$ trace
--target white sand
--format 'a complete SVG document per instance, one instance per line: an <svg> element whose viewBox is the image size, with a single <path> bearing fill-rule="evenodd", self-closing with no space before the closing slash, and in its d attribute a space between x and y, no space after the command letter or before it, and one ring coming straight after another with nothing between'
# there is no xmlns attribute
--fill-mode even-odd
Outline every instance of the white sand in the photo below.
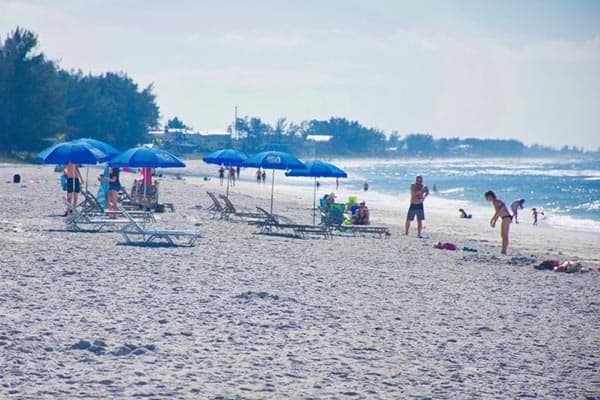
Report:
<svg viewBox="0 0 600 400"><path fill-rule="evenodd" d="M391 226L391 240L357 237L303 240L254 234L257 227L210 219L209 214L193 205L210 205L205 190L222 190L216 178L204 182L199 176L215 173L216 168L193 161L184 173L184 181L168 175L161 181L161 201L175 203L177 212L160 214L156 227L198 230L204 235L195 248L136 247L116 245L122 238L116 233L74 233L64 231L62 196L57 175L50 166L1 166L1 182L20 172L23 184L0 184L0 248L0 398L36 399L47 398L358 398L598 398L600 394L600 273L570 274L536 271L531 264L547 257L580 260L589 267L600 267L600 235L513 224L508 258L499 255L499 232L488 227L490 214L465 221L446 213L436 197L427 200L426 240L401 235L409 195L397 199L397 206L374 192L359 194L368 201L375 224ZM277 174L274 211L306 224L311 222L312 189L288 185L290 179ZM257 185L251 169L231 192L231 198L242 210L268 206L270 185ZM447 241L481 250L476 254L432 249L435 241ZM334 182L324 182L320 194L330 191ZM125 185L129 187L134 175L122 174Z"/></svg>

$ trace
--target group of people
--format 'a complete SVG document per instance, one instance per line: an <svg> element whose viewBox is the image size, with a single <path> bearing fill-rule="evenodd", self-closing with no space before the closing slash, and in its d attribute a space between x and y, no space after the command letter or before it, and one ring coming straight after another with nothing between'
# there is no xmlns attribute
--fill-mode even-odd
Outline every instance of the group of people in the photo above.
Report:
<svg viewBox="0 0 600 400"><path fill-rule="evenodd" d="M525 199L520 199L513 202L509 209L503 201L499 199L493 191L489 190L484 195L485 199L493 204L494 209L494 213L490 221L490 226L494 228L499 220L501 221L500 225L501 241L501 254L507 254L509 239L510 224L513 222L518 223L518 210L524 208ZM411 223L416 217L417 221L417 237L422 238L422 223L425 219L424 208L424 202L429 193L427 186L423 184L423 176L417 176L415 182L410 187L410 204L405 225L405 235L408 235ZM532 211L534 219L533 225L538 225L538 216L543 214L534 207ZM462 209L459 209L460 217L469 219L473 216Z"/></svg>
<svg viewBox="0 0 600 400"><path fill-rule="evenodd" d="M256 172L256 177L257 183L261 183L262 182L263 184L266 183L266 171L264 170L261 171L260 167Z"/></svg>
<svg viewBox="0 0 600 400"><path fill-rule="evenodd" d="M84 183L84 180L78 165L70 162L63 169L64 184L63 188L67 193L67 200L69 204L78 204L78 196ZM106 205L109 212L118 210L119 194L122 189L120 178L120 169L117 167L109 167L107 175L103 174L98 177L99 182L108 184L108 188L106 194ZM136 181L136 199L137 203L143 205L149 210L152 205L152 200L155 193L155 187L153 183L152 168L141 168L141 178ZM64 214L65 217L70 214L71 210L67 209Z"/></svg>
<svg viewBox="0 0 600 400"><path fill-rule="evenodd" d="M342 204L342 207L349 216L343 223L355 225L370 225L370 213L365 201L363 200L357 203L355 196L351 196L346 204ZM336 196L333 192L324 196L322 200L323 204L322 205L325 213L329 213L336 203Z"/></svg>
<svg viewBox="0 0 600 400"><path fill-rule="evenodd" d="M240 172L240 168L239 166L235 168L232 166L228 168L221 166L218 171L218 174L221 186L223 185L225 176L225 172L228 172L228 177L229 183L233 186L235 186L236 177L236 175L239 180Z"/></svg>

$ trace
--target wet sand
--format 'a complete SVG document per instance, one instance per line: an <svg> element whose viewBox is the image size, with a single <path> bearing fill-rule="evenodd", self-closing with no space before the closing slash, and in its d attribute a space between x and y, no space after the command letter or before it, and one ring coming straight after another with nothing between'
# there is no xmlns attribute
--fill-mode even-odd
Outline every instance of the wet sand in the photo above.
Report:
<svg viewBox="0 0 600 400"><path fill-rule="evenodd" d="M600 272L569 274L534 270L533 264L547 257L581 260L586 266L600 267L600 235L513 225L509 257L499 256L499 232L488 227L489 216L465 221L438 211L434 200L427 206L426 240L402 234L407 195L398 199L398 206L385 208L374 193L365 194L375 223L389 226L393 235L387 240L364 237L336 237L331 240L256 235L256 226L210 219L206 190L225 191L216 178L206 182L197 176L214 174L215 168L192 162L186 171L173 170L160 182L161 201L175 203L176 212L160 214L155 227L198 230L203 236L193 248L123 246L117 233L77 233L65 231L59 178L50 166L1 166L2 183L20 172L23 184L0 184L0 355L0 397L20 399L127 398L223 398L264 399L285 398L483 398L600 398ZM287 185L282 177L276 177L275 211L303 223L311 223L312 190ZM257 185L250 169L232 191L231 198L241 210L268 205L270 185ZM439 240L479 249L478 253L441 251L431 246ZM123 174L124 185L129 188L134 175ZM174 172L182 172L184 180L175 179Z"/></svg>

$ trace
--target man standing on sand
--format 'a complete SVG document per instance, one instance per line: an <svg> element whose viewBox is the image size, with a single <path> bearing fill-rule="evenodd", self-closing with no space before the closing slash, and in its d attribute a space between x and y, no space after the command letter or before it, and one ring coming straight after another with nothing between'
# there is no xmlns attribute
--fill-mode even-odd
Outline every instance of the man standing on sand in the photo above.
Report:
<svg viewBox="0 0 600 400"><path fill-rule="evenodd" d="M405 235L408 235L411 222L417 216L417 227L418 233L417 237L422 238L422 222L425 218L423 204L425 199L429 194L428 187L423 185L423 180L422 176L417 176L415 183L411 184L410 189L410 193L411 197L409 210L408 210L405 228Z"/></svg>

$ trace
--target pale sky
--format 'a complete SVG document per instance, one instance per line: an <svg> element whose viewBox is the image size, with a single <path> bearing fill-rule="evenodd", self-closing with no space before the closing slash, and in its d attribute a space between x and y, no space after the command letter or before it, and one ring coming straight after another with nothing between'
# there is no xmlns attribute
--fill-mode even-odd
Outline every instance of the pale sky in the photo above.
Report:
<svg viewBox="0 0 600 400"><path fill-rule="evenodd" d="M122 70L143 86L153 82L163 123L175 115L196 129L224 129L232 122L234 106L238 104L240 116L257 116L272 124L280 116L296 122L314 118L345 117L391 133L426 132L438 137L516 138L528 144L537 143L555 146L566 144L600 149L600 0L541 1L449 0L410 1L358 0L151 1L133 0L0 0L0 34L2 39L18 25L38 33L41 51L67 69L75 68L94 73Z"/></svg>

